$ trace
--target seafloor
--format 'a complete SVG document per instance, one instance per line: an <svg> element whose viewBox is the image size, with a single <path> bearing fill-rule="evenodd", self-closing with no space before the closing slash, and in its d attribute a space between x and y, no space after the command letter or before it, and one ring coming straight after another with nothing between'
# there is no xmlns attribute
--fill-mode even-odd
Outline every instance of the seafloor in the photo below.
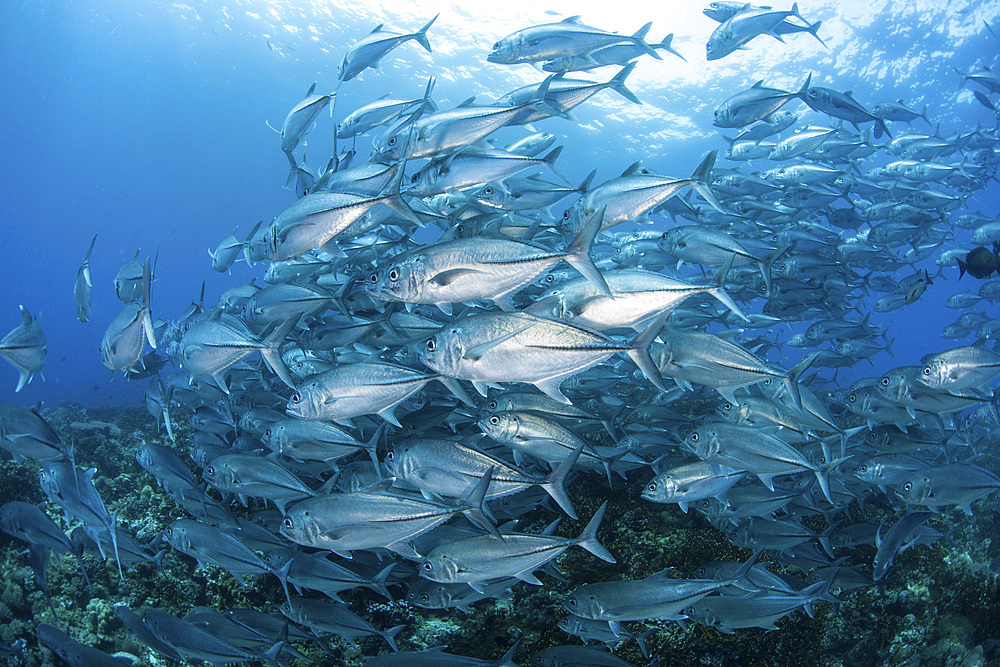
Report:
<svg viewBox="0 0 1000 667"><path fill-rule="evenodd" d="M633 640L620 645L615 654L637 665L918 665L949 666L1000 665L1000 546L991 539L999 530L993 498L977 502L973 518L956 509L930 522L947 537L930 546L915 546L900 556L881 586L839 593L840 604L817 603L813 619L800 611L778 622L779 631L751 629L728 635L692 624L685 630L673 622L648 622L655 631L646 641L652 658L645 658ZM619 559L616 565L607 564L578 549L570 549L557 560L566 582L541 573L542 588L521 583L510 589L510 599L475 603L472 613L427 611L407 604L403 587L392 588L398 602L391 604L365 588L341 594L354 610L380 629L406 623L407 627L396 640L403 651L446 645L452 653L494 660L520 639L516 662L527 665L535 652L549 646L579 642L558 628L564 594L581 583L618 578L639 578L672 565L679 576L688 576L705 561L717 559L744 560L750 552L731 546L720 532L695 513L684 514L674 505L654 505L638 499L649 474L637 474L626 483L618 477L613 491L601 475L579 476L570 485L570 495L580 517L590 517L603 501L611 501L598 538ZM172 550L163 561L162 571L150 562L137 565L120 581L113 560L103 563L88 554L83 557L94 591L87 590L73 556L56 557L47 573L57 619L35 583L24 544L0 532L3 567L0 589L0 643L9 645L24 638L26 665L57 664L55 656L36 641L34 625L44 622L62 627L74 638L111 653L135 655L138 665L167 664L147 648L133 645L113 606L125 604L140 615L152 606L182 616L198 605L221 611L239 606L276 612L284 597L275 577L248 577L246 588L220 568L199 569L193 560ZM66 441L74 443L77 465L97 468L96 487L109 508L140 542L149 542L171 521L185 515L135 461L134 454L144 440L170 444L143 409L88 408L67 404L41 413ZM43 502L37 462L0 461L0 501ZM358 665L388 647L379 636L358 639L358 647L332 641L332 656L324 656L315 644L297 646L318 664ZM837 551L846 566L857 566L870 573L874 546ZM872 502L851 505L855 521L895 512ZM538 530L554 518L549 509L527 513L525 530ZM564 520L558 533L575 537L583 524ZM191 431L180 425L176 438L181 448ZM47 513L61 523L61 510L49 505Z"/></svg>

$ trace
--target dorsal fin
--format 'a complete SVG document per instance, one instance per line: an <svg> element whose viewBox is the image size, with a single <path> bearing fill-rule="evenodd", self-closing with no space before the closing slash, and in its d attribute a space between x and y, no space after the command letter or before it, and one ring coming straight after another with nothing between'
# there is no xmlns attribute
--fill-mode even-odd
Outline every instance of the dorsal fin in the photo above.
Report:
<svg viewBox="0 0 1000 667"><path fill-rule="evenodd" d="M622 177L637 174L642 167L641 161L636 161L624 170L621 175Z"/></svg>

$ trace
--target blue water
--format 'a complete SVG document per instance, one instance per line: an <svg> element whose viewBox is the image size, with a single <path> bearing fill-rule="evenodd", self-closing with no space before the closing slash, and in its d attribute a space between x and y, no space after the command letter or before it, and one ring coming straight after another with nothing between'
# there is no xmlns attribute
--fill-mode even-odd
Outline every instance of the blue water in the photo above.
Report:
<svg viewBox="0 0 1000 667"><path fill-rule="evenodd" d="M484 103L541 76L528 66L506 67L485 62L491 42L517 28L580 12L591 25L627 33L653 19L653 38L675 32L674 46L691 61L642 59L628 86L646 103L639 108L605 91L575 111L579 124L553 118L537 128L556 133L567 147L559 166L574 183L595 166L601 183L638 158L657 172L686 177L707 150L725 147L711 123L713 109L733 93L758 79L791 90L813 71L813 83L851 91L866 105L902 98L917 109L925 104L944 135L995 124L995 116L959 87L954 70L995 62L1000 43L982 23L999 24L1000 6L990 3L799 2L809 20L823 20L827 51L808 35L792 36L785 46L764 36L720 62L705 63L704 42L717 24L700 14L700 6L664 7L654 13L569 3L517 3L477 8L428 3L403 10L359 11L360 4L299 9L263 2L188 7L174 3L28 0L0 3L0 145L3 155L0 200L3 258L0 264L0 331L5 332L20 322L19 303L41 319L49 341L44 375L15 396L16 371L0 363L0 403L73 400L88 404L136 404L143 384L110 379L97 350L105 327L120 307L110 284L120 264L135 253L158 256L152 302L153 315L164 320L178 316L206 282L206 301L213 304L220 291L264 273L239 261L230 275L213 273L206 251L238 226L241 239L258 220L268 221L295 197L283 188L288 166L266 121L276 126L314 80L321 91L333 88L340 57L349 45L383 20L396 30L414 30L439 9L443 14L431 31L432 55L410 42L388 57L379 71L369 70L344 85L337 103L337 117L384 94L418 97L430 75L439 76L435 97L442 109L476 93ZM950 293L979 286L950 269L915 305L887 315L873 314L872 322L889 324L896 337L895 360L882 356L878 372L954 345L937 334L960 313L943 307ZM91 321L84 325L75 320L71 286L92 234L99 234L91 262L94 283ZM330 153L332 122L322 115L305 151L310 167L322 167ZM968 201L968 209L995 216L1000 208L1000 191L995 183ZM810 122L827 120L793 102ZM958 229L956 243L968 243L968 232ZM597 70L595 81L611 75Z"/></svg>

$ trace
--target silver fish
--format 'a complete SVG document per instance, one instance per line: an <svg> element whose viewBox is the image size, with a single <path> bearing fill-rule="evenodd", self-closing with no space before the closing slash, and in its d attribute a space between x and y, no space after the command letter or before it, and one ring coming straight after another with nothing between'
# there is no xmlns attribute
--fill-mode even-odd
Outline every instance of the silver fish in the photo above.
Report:
<svg viewBox="0 0 1000 667"><path fill-rule="evenodd" d="M607 359L617 352L626 352L654 384L662 386L647 353L659 319L629 345L619 344L602 334L566 323L549 320L525 313L485 313L460 319L428 340L421 352L421 362L445 376L471 380L479 393L485 397L487 382L523 382L533 384L549 396L564 403L571 403L558 388L562 381Z"/></svg>
<svg viewBox="0 0 1000 667"><path fill-rule="evenodd" d="M532 573L573 545L580 546L608 563L616 563L615 559L597 540L597 534L607 506L606 501L595 513L579 537L574 539L551 536L547 534L537 535L510 533L497 537L490 535L468 538L437 547L421 560L419 576L443 583L468 583L472 588L481 590L482 583L491 579L513 577L535 585L542 584Z"/></svg>
<svg viewBox="0 0 1000 667"><path fill-rule="evenodd" d="M97 237L95 233L89 245L83 261L78 269L76 279L74 286L74 304L77 317L80 322L85 322L89 321L91 305L91 292L92 282L89 262L92 250Z"/></svg>
<svg viewBox="0 0 1000 667"><path fill-rule="evenodd" d="M628 43L636 45L657 59L662 59L656 52L643 38L649 26L642 27L635 35L628 36L609 33L580 23L580 16L573 16L556 23L537 25L514 32L494 44L487 58L489 62L505 64L527 63L553 60L562 57L579 56L603 47L619 43Z"/></svg>
<svg viewBox="0 0 1000 667"><path fill-rule="evenodd" d="M483 514L483 502L492 471L488 471L463 503L447 505L415 498L384 495L372 492L335 493L307 499L293 505L285 515L280 528L281 535L299 545L330 550L348 558L353 550L385 548L410 557L419 557L408 543L414 538L445 522L455 514L462 513L484 528L489 527L496 531ZM391 486L391 479L376 486L376 491Z"/></svg>
<svg viewBox="0 0 1000 667"><path fill-rule="evenodd" d="M413 40L420 44L426 51L431 52L431 48L426 35L427 31L440 15L438 13L417 32L408 34L398 34L383 30L383 24L377 25L370 34L353 44L341 61L338 73L338 78L340 83L351 80L367 68L378 66L380 60L390 51L408 41Z"/></svg>
<svg viewBox="0 0 1000 667"><path fill-rule="evenodd" d="M31 316L26 308L20 306L22 322L0 340L0 356L12 364L20 372L15 392L19 392L31 379L34 373L41 373L45 360L47 347L45 334L39 322Z"/></svg>

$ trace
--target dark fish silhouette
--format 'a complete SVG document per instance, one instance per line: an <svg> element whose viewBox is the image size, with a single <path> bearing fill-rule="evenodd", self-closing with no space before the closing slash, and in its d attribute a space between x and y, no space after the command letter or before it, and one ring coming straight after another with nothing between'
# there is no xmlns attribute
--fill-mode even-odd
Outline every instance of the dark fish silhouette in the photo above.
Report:
<svg viewBox="0 0 1000 667"><path fill-rule="evenodd" d="M984 246L978 247L969 252L964 261L960 259L957 260L960 270L960 278L967 273L976 278L983 279L987 278L995 272L1000 273L1000 261L998 261L998 255L1000 255L1000 244L995 243L992 250Z"/></svg>

